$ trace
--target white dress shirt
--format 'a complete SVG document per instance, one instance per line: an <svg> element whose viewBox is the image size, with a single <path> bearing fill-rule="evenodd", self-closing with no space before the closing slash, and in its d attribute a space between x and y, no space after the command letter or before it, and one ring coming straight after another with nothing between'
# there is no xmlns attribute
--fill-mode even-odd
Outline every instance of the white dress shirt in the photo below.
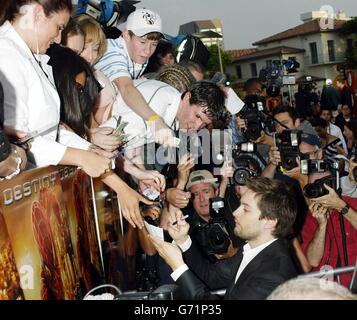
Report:
<svg viewBox="0 0 357 320"><path fill-rule="evenodd" d="M62 128L58 128L60 117L60 100L55 86L53 80L51 67L47 64L49 57L45 55L40 55L37 59L41 60L42 68L24 41L12 26L10 22L6 21L0 28L0 80L4 89L4 126L28 133L35 132L42 132L46 127L46 131L36 136L31 143L31 148L28 155L30 160L38 167L58 164L62 158L66 150L67 146L77 147L83 149L87 149L90 143L71 132ZM61 143L55 142L58 134L58 139Z"/></svg>
<svg viewBox="0 0 357 320"><path fill-rule="evenodd" d="M181 99L181 94L174 88L165 83L156 80L141 79L137 80L134 80L134 85L141 93L146 101L154 112L161 117L166 124L170 127L174 125L176 116ZM124 130L126 135L128 135L128 142L127 149L135 148L154 141L153 136L144 119L137 114L124 102L120 94L118 94L116 103L113 106L112 115L117 118L121 116L123 121L129 122L128 123ZM116 128L116 120L113 117L100 126Z"/></svg>
<svg viewBox="0 0 357 320"><path fill-rule="evenodd" d="M235 278L235 282L236 282L243 271L252 260L263 250L275 241L278 239L274 239L272 240L252 249L249 244L250 243L245 244L243 248L243 258L240 265ZM171 274L172 279L175 281L187 270L189 269L187 265L185 264L176 269ZM184 252L188 250L192 244L192 239L188 236L187 240L182 244L177 246L181 247L180 248L182 252Z"/></svg>
<svg viewBox="0 0 357 320"><path fill-rule="evenodd" d="M243 246L243 258L240 265L235 278L236 283L238 279L241 274L250 262L264 249L272 243L278 239L274 239L270 241L263 244L252 249L248 243Z"/></svg>

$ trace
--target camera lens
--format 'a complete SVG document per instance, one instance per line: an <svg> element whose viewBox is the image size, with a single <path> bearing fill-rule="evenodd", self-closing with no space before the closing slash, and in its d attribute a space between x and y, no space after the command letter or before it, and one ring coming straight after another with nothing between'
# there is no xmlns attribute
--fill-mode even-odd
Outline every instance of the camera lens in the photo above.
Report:
<svg viewBox="0 0 357 320"><path fill-rule="evenodd" d="M234 173L234 177L233 175L234 180L238 185L242 185L242 186L246 184L246 180L250 177L250 174L248 170L243 168L239 169L237 169Z"/></svg>
<svg viewBox="0 0 357 320"><path fill-rule="evenodd" d="M224 254L228 249L230 243L230 239L228 234L223 225L219 223L214 223L210 225L207 231L207 240L209 245L214 252L214 253L219 254Z"/></svg>
<svg viewBox="0 0 357 320"><path fill-rule="evenodd" d="M288 158L290 157L283 159L282 161L282 165L285 170L291 170L296 167L297 167L296 159L295 157L293 158Z"/></svg>
<svg viewBox="0 0 357 320"><path fill-rule="evenodd" d="M322 196L328 194L328 192L321 183L313 183L312 184L308 184L304 187L303 192L304 196L305 196L308 198L317 198Z"/></svg>

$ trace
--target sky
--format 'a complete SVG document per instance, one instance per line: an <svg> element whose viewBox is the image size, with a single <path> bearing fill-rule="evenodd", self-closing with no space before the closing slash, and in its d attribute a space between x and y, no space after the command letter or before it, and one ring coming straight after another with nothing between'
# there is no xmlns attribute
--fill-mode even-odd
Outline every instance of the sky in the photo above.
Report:
<svg viewBox="0 0 357 320"><path fill-rule="evenodd" d="M163 31L168 34L174 36L178 34L179 26L185 23L196 20L200 20L221 19L223 28L225 50L239 49L252 47L252 43L259 40L303 23L300 19L300 14L312 11L318 11L323 5L330 5L335 12L342 10L349 16L357 16L357 0L243 0L143 0L135 6L139 8L144 7L156 11L161 17L163 21Z"/></svg>

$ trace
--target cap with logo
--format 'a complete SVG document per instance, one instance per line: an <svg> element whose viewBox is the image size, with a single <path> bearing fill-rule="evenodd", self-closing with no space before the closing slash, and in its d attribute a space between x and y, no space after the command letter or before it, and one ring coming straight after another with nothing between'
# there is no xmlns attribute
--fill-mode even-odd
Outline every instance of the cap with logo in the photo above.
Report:
<svg viewBox="0 0 357 320"><path fill-rule="evenodd" d="M126 29L131 31L137 36L141 37L149 33L153 32L157 32L162 34L162 22L160 16L156 13L148 9L137 9L129 15L126 22Z"/></svg>
<svg viewBox="0 0 357 320"><path fill-rule="evenodd" d="M216 189L218 186L218 179L213 176L209 171L205 170L196 170L191 173L188 179L188 181L186 185L186 190L188 190L194 185L202 183L208 183L212 184Z"/></svg>

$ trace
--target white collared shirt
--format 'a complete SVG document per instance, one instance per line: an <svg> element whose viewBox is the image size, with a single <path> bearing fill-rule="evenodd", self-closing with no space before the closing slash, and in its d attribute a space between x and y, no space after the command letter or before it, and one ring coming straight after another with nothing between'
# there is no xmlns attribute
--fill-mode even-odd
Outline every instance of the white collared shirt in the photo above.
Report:
<svg viewBox="0 0 357 320"><path fill-rule="evenodd" d="M168 126L171 127L175 124L175 120L181 100L181 94L174 88L165 83L155 80L139 79L134 81L134 85L140 92L155 114L159 115ZM150 132L150 128L146 124L145 120L133 111L124 101L120 95L118 94L116 102L113 106L112 112L112 116L117 118L121 116L123 121L128 123L124 130L129 142L127 148L128 149L134 148L144 145L142 144L153 142L153 133ZM103 127L109 127L116 128L116 120L112 118L100 125Z"/></svg>
<svg viewBox="0 0 357 320"><path fill-rule="evenodd" d="M49 59L47 55L42 55L35 58L25 42L12 26L10 22L6 21L0 28L0 80L4 89L4 126L28 133L40 131L45 128L47 129L44 133L35 137L31 143L31 148L28 155L31 161L39 167L58 164L66 151L67 145L83 149L87 149L90 143L71 132L58 128L60 117L60 100L55 86L53 82L52 69L47 63ZM40 66L36 59L41 59L42 69ZM56 142L57 134L61 143Z"/></svg>
<svg viewBox="0 0 357 320"><path fill-rule="evenodd" d="M250 243L246 243L243 247L243 258L240 265L235 278L236 283L238 279L241 274L247 266L258 254L272 243L278 239L274 239L270 241L263 244L252 249L249 244Z"/></svg>

